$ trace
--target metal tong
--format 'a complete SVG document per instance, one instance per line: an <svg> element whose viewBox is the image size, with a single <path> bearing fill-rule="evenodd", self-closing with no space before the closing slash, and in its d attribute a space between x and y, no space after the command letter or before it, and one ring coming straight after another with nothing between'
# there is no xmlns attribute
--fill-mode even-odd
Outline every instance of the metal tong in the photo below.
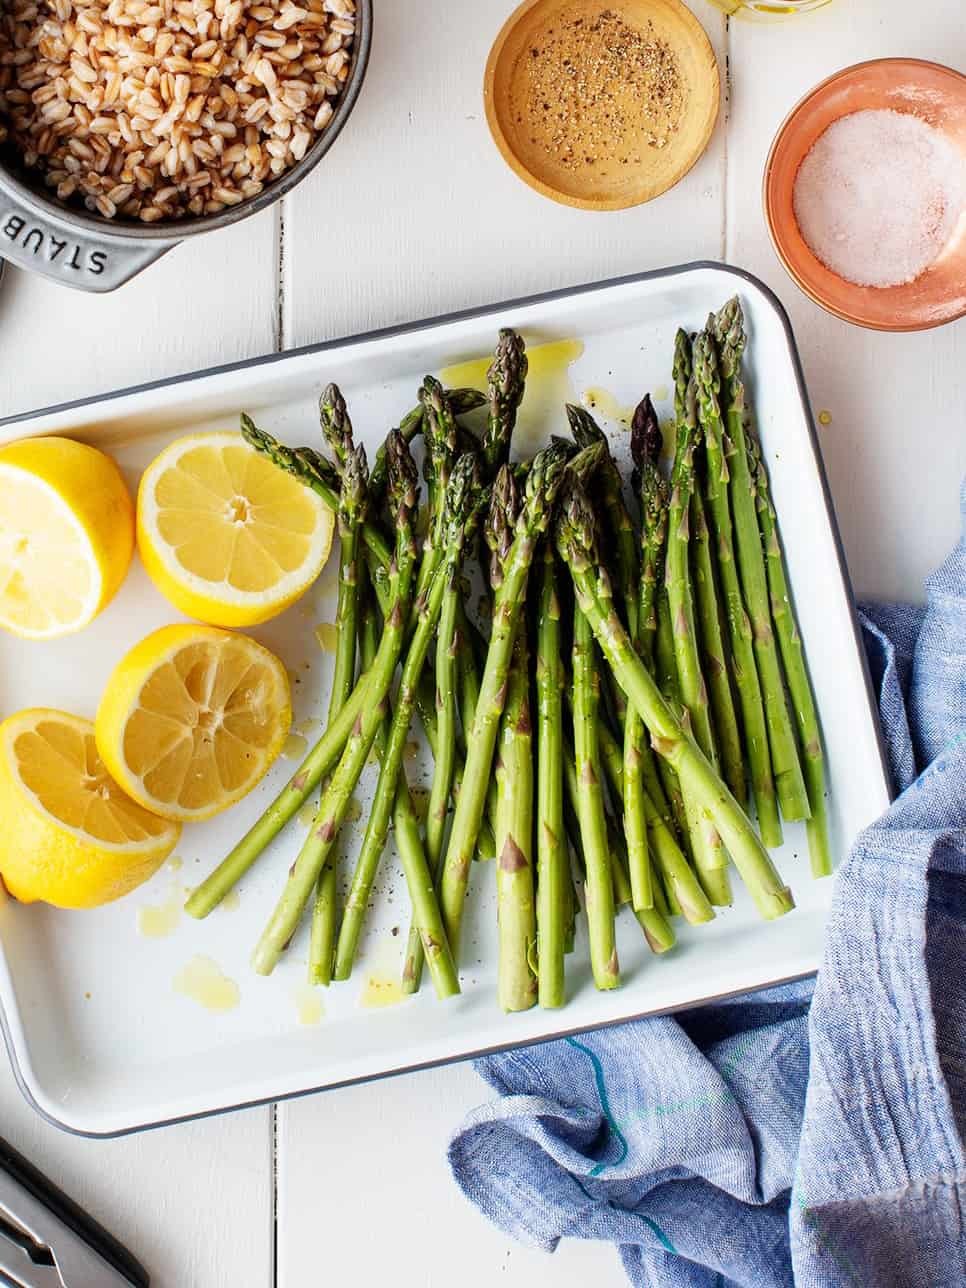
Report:
<svg viewBox="0 0 966 1288"><path fill-rule="evenodd" d="M7 1143L0 1138L0 1286L14 1288L148 1288L149 1276L130 1252Z"/></svg>

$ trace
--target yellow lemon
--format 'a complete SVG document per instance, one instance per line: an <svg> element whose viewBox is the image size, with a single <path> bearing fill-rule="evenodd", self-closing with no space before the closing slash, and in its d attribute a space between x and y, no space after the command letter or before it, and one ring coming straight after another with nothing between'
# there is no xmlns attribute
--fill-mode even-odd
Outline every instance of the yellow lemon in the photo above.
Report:
<svg viewBox="0 0 966 1288"><path fill-rule="evenodd" d="M154 816L125 795L109 775L96 749L94 725L88 720L50 709L28 709L11 716L0 725L0 873L10 894L25 902L41 900L63 908L89 908L117 899L150 878L175 847L181 826Z"/></svg>
<svg viewBox="0 0 966 1288"><path fill-rule="evenodd" d="M252 449L238 433L206 433L183 438L168 446L146 469L139 488L137 512L138 545L146 569L161 592L183 613L219 626L238 627L263 622L283 611L316 579L331 550L334 515L318 496Z"/></svg>
<svg viewBox="0 0 966 1288"><path fill-rule="evenodd" d="M209 818L239 800L262 778L285 744L292 718L289 681L283 665L271 652L250 638L213 627L184 624L164 627L144 639L123 658L110 676L99 706L95 722L98 751L112 776L135 801L162 817L187 821Z"/></svg>
<svg viewBox="0 0 966 1288"><path fill-rule="evenodd" d="M0 626L27 638L48 639L82 629L109 603L127 573L134 549L134 508L126 484L115 462L92 446L57 437L20 440L0 449Z"/></svg>

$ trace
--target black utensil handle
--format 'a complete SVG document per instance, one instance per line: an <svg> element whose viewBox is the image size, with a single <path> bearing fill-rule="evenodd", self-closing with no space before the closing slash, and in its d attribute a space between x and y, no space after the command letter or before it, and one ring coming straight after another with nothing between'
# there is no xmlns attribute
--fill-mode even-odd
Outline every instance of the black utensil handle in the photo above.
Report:
<svg viewBox="0 0 966 1288"><path fill-rule="evenodd" d="M78 1237L84 1241L135 1288L149 1288L149 1274L130 1252L109 1232L75 1203L7 1142L0 1137L0 1167L39 1202L46 1206L54 1215Z"/></svg>

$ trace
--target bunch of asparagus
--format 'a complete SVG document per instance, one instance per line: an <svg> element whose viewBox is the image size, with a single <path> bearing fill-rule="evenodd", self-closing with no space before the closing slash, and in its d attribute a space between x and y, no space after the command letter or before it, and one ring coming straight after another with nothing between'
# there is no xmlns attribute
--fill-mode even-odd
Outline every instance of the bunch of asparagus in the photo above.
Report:
<svg viewBox="0 0 966 1288"><path fill-rule="evenodd" d="M289 449L242 417L245 440L337 509L340 539L336 654L326 730L269 808L187 902L188 912L202 918L216 906L317 788L319 807L252 958L258 973L272 971L311 904L310 980L325 985L350 976L390 826L409 890L413 922L405 954L403 990L418 990L425 962L439 997L458 993L461 928L474 859L496 858L499 1004L507 1011L562 1005L582 892L593 978L602 990L621 983L614 919L628 905L654 953L674 946L673 917L703 923L731 901L731 863L765 918L781 916L795 905L767 850L782 843L782 820L806 820L814 875L830 872L821 733L790 596L769 482L748 409L742 370L745 335L740 303L734 298L694 338L679 330L674 352L675 448L669 483L661 469L662 434L647 394L632 417L631 442L640 525L634 524L606 437L584 408L566 407L570 437L556 437L529 462L510 463L512 437L528 374L524 342L512 329L501 331L484 394L424 379L417 406L390 433L369 472L340 391L330 384L320 402L321 427L332 461L311 448ZM343 908L338 907L337 843L352 793L373 750L381 764L371 810ZM425 820L416 811L403 756L414 719L421 723L435 766ZM467 607L467 571L475 559L486 565L485 632ZM409 444L421 434L428 505L424 536L416 535L419 477ZM477 437L461 418L485 405L485 425Z"/></svg>

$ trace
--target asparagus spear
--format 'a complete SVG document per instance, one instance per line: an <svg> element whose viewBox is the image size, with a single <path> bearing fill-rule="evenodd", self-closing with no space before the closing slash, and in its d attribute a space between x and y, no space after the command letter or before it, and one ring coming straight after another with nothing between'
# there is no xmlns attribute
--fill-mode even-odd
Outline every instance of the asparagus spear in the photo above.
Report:
<svg viewBox="0 0 966 1288"><path fill-rule="evenodd" d="M498 994L501 1007L506 1013L529 1009L537 1001L537 981L533 968L537 932L534 902L533 855L533 766L526 623L521 619L516 634L499 739L496 767L498 798L496 835L497 853L497 892L499 937Z"/></svg>
<svg viewBox="0 0 966 1288"><path fill-rule="evenodd" d="M670 491L659 467L662 444L661 430L649 395L645 395L633 413L631 428L631 450L635 465L631 480L640 506L642 536L638 651L648 668L657 675L665 698L680 703L671 619L664 582ZM683 798L673 769L662 759L656 759L646 738L642 738L643 773L647 792L669 825L672 815L683 846L688 846L689 836Z"/></svg>
<svg viewBox="0 0 966 1288"><path fill-rule="evenodd" d="M674 946L676 939L675 930L668 920L668 907L659 883L654 883L655 901L652 908L633 911L651 950L656 954L662 954ZM633 903L622 838L608 815L608 834L615 901L620 905Z"/></svg>
<svg viewBox="0 0 966 1288"><path fill-rule="evenodd" d="M622 479L618 468L610 452L606 437L590 413L580 406L568 404L566 409L571 432L578 447L585 448L595 443L600 444L601 455L600 464L596 477L600 486L603 505L616 545L619 597L631 637L636 638L639 603L639 576L637 546L633 523L624 500Z"/></svg>
<svg viewBox="0 0 966 1288"><path fill-rule="evenodd" d="M523 338L510 328L501 328L493 360L487 372L487 421L482 443L485 469L488 478L494 478L499 470L509 459L510 445L519 407L524 394L528 365Z"/></svg>
<svg viewBox="0 0 966 1288"><path fill-rule="evenodd" d="M442 958L444 965L448 959L440 914L420 835L420 826L403 766L400 771L393 818L396 843L414 908L413 931L419 949L421 969L423 958L423 936L427 939L432 953ZM363 599L359 637L360 664L367 669L372 665L378 649L379 626L371 594ZM388 715L376 735L374 746L380 762L385 758L391 721ZM446 972L441 977L444 985L443 997L453 990L448 986L452 977Z"/></svg>
<svg viewBox="0 0 966 1288"><path fill-rule="evenodd" d="M742 749L720 621L716 580L703 498L700 487L694 486L690 496L690 516L692 536L694 596L700 628L699 634L707 664L710 703L724 778L738 800L744 803L747 798ZM683 332L679 332L676 350L675 375L675 406L679 418L688 415L688 385L691 374L690 346ZM692 441L697 445L696 431Z"/></svg>
<svg viewBox="0 0 966 1288"><path fill-rule="evenodd" d="M810 810L799 758L794 728L788 709L781 668L770 617L766 573L742 418L744 400L729 409L728 427L733 453L725 462L721 482L727 483L734 523L738 567L745 604L751 623L755 656L764 701L775 786L784 819L791 821L808 819ZM718 397L720 382L714 343L710 333L705 331L695 345L695 371L700 384L702 424L707 435L724 440ZM739 327L728 336L729 362L736 371L744 333ZM729 380L729 387L737 396L738 389Z"/></svg>
<svg viewBox="0 0 966 1288"><path fill-rule="evenodd" d="M676 337L674 367L676 386L684 385L685 393L677 415L675 455L671 479L672 487L669 509L666 584L674 633L675 654L681 699L690 717L695 740L712 765L718 767L707 692L698 652L689 553L691 541L690 522L690 501L694 486L694 455L697 433L696 387L687 374L690 369L690 344L685 331L679 330Z"/></svg>
<svg viewBox="0 0 966 1288"><path fill-rule="evenodd" d="M533 796L532 729L529 698L528 653L525 617L517 625L507 683L506 702L498 738L495 776L497 787L496 834L497 856L497 904L499 933L498 996L504 1011L528 1010L536 1001L537 983L531 966L536 938L533 868ZM514 473L502 469L497 477L485 528L486 541L491 553L490 584L495 593L502 585L522 502Z"/></svg>
<svg viewBox="0 0 966 1288"><path fill-rule="evenodd" d="M613 900L616 907L632 903L632 895L620 829L604 805L604 820ZM569 837L582 875L586 878L586 868L580 835L580 826L578 817L581 788L578 782L573 750L567 745L564 752L565 813ZM674 930L667 920L667 909L659 884L654 882L655 904L651 909L633 910L635 918L641 927L650 946L655 953L662 953L675 944ZM620 755L618 750L615 766L607 763L605 739L602 735L600 742L601 762L612 782L619 784L621 780ZM615 793L619 799L621 791L617 788ZM611 773L616 769L616 777Z"/></svg>
<svg viewBox="0 0 966 1288"><path fill-rule="evenodd" d="M426 852L431 868L435 873L440 859L457 755L457 697L459 634L457 621L460 602L459 569L455 567L450 574L444 595L438 630L435 664L437 729L438 733L426 826Z"/></svg>
<svg viewBox="0 0 966 1288"><path fill-rule="evenodd" d="M336 618L337 641L328 715L329 723L337 716L351 694L354 680L358 609L357 536L365 514L367 473L365 450L352 444L352 431L341 395L336 386L330 384L323 398L323 429L343 469L339 513L340 555L338 602ZM334 860L326 864L319 876L311 926L309 962L309 981L325 986L330 984L338 913L336 897L337 870Z"/></svg>
<svg viewBox="0 0 966 1288"><path fill-rule="evenodd" d="M717 581L704 502L700 489L696 487L691 497L692 549L694 558L693 575L700 643L708 680L708 688L723 777L737 799L744 804L748 796L741 741L733 695L728 656L722 632Z"/></svg>
<svg viewBox="0 0 966 1288"><path fill-rule="evenodd" d="M641 516L641 574L639 582L639 630L637 638L642 657L649 666L653 660L657 627L657 604L659 588L663 580L668 525L669 489L659 467L662 439L659 423L649 394L645 394L633 413L631 424L631 450L635 468L632 474L632 486L638 498Z"/></svg>
<svg viewBox="0 0 966 1288"><path fill-rule="evenodd" d="M460 606L459 561L451 567L444 593L436 651L435 694L438 734L426 834L427 855L433 871L438 864L455 763L456 703L456 632ZM427 375L419 394L424 411L424 435L427 449L424 471L429 484L433 517L428 542L439 555L447 518L442 500L456 459L456 423L451 406L439 382ZM429 567L435 556L424 557L424 566Z"/></svg>
<svg viewBox="0 0 966 1288"><path fill-rule="evenodd" d="M659 871L669 895L689 924L699 924L713 919L716 914L671 830L646 786L641 797L651 841L649 855L653 861L652 868ZM601 761L614 796L619 800L625 792L621 751L606 725L600 725L599 732ZM653 882L656 908L660 883Z"/></svg>
<svg viewBox="0 0 966 1288"><path fill-rule="evenodd" d="M754 558L762 549L750 542L748 510L755 509L764 549L767 583L773 619L795 714L809 810L816 824L807 828L815 875L825 875L831 870L826 825L824 772L820 733L812 693L788 591L774 508L770 499L768 479L748 417L741 363L746 343L743 313L737 296L727 302L713 320L714 336L718 347L726 422L737 453L731 488L736 492L743 478L748 483L751 505L744 497L740 503L741 515L734 511L740 556L743 534ZM776 784L783 812L787 818L786 796L797 797L797 781L793 773L790 785L776 774ZM801 806L800 798L792 799L788 807L793 811Z"/></svg>
<svg viewBox="0 0 966 1288"><path fill-rule="evenodd" d="M638 559L633 524L624 501L621 476L607 445L607 439L589 412L579 406L568 404L567 415L573 437L579 446L600 443L601 465L598 476L603 503L616 544L620 597L631 638L637 639L640 601ZM653 900L648 854L647 831L641 796L645 766L643 728L639 720L631 717L628 730L629 713L618 686L609 683L607 691L619 727L623 728L627 760L625 777L626 791L623 802L624 820L633 903L636 910L652 907Z"/></svg>
<svg viewBox="0 0 966 1288"><path fill-rule="evenodd" d="M364 700L340 759L274 911L253 954L253 965L258 974L269 974L294 933L311 890L330 855L347 808L388 705L388 693L403 644L415 555L415 542L412 527L417 480L409 449L400 435L395 435L390 442L390 490L397 535L396 556L389 575L394 599L379 649L369 675Z"/></svg>
<svg viewBox="0 0 966 1288"><path fill-rule="evenodd" d="M676 425L676 443L669 514L665 584L673 629L673 639L680 698L699 747L716 770L718 762L707 691L699 657L690 564L690 504L695 485L694 454L697 438L696 390L691 369L690 343L685 332L679 329L676 337L674 362ZM702 884L712 903L726 905L732 901L726 869L727 861L718 832L697 811L682 783L682 794L689 825L695 861Z"/></svg>
<svg viewBox="0 0 966 1288"><path fill-rule="evenodd" d="M765 550L772 615L795 713L811 815L806 825L813 877L822 877L831 874L832 863L828 836L824 760L821 734L814 697L787 581L776 513L771 498L768 478L755 436L749 431L746 436L750 454L753 460L759 521Z"/></svg>
<svg viewBox="0 0 966 1288"><path fill-rule="evenodd" d="M557 567L552 544L546 540L542 546L536 636L537 752L537 925L538 1001L543 1008L561 1007L565 1000L565 957L568 928L572 923L571 888L564 829L562 729L562 701L563 676L560 658L560 606L556 590Z"/></svg>
<svg viewBox="0 0 966 1288"><path fill-rule="evenodd" d="M441 877L442 906L449 942L458 959L461 923L473 852L485 804L496 739L503 708L512 646L523 604L529 570L536 542L548 524L567 461L567 451L554 443L536 456L527 477L525 501L504 570L504 579L494 601L492 630L472 732L469 738L463 781L455 809Z"/></svg>
<svg viewBox="0 0 966 1288"><path fill-rule="evenodd" d="M485 396L477 390L469 388L455 388L444 390L446 397L455 414L459 415L476 409L484 404ZM377 451L370 477L370 497L374 506L382 501L387 481L387 462L385 445ZM410 443L423 429L423 407L421 403L412 409L399 421L398 432Z"/></svg>
<svg viewBox="0 0 966 1288"><path fill-rule="evenodd" d="M684 793L697 803L703 815L711 816L763 916L773 919L794 907L793 899L743 811L691 735L675 717L650 674L638 658L613 607L609 580L599 561L593 514L583 489L571 481L563 500L556 528L557 546L571 573L578 601L610 666L629 699L639 710L658 751L676 768Z"/></svg>
<svg viewBox="0 0 966 1288"><path fill-rule="evenodd" d="M620 986L620 976L616 945L614 900L603 797L601 789L598 734L599 672L595 662L594 639L590 624L579 604L575 604L573 627L573 692L575 764L578 786L577 811L586 870L585 898L588 920L591 966L595 984L601 990Z"/></svg>
<svg viewBox="0 0 966 1288"><path fill-rule="evenodd" d="M735 557L733 524L727 485L728 473L724 442L719 418L709 413L714 409L709 407L702 422L706 460L706 498L715 538L717 564L725 605L731 648L732 671L738 696L758 823L764 844L772 849L782 844L782 830L776 800L764 706L755 655L751 624L745 606Z"/></svg>
<svg viewBox="0 0 966 1288"><path fill-rule="evenodd" d="M465 455L457 460L446 488L440 536L440 562L430 584L420 597L417 626L404 663L389 737L363 841L345 907L336 953L335 978L346 979L350 974L375 875L386 840L413 710L414 696L432 637L436 630L444 595L461 557L466 528L481 499L477 461L473 456ZM437 958L435 969L449 975L449 992L459 991L451 961ZM436 979L438 992L441 986L440 978Z"/></svg>

